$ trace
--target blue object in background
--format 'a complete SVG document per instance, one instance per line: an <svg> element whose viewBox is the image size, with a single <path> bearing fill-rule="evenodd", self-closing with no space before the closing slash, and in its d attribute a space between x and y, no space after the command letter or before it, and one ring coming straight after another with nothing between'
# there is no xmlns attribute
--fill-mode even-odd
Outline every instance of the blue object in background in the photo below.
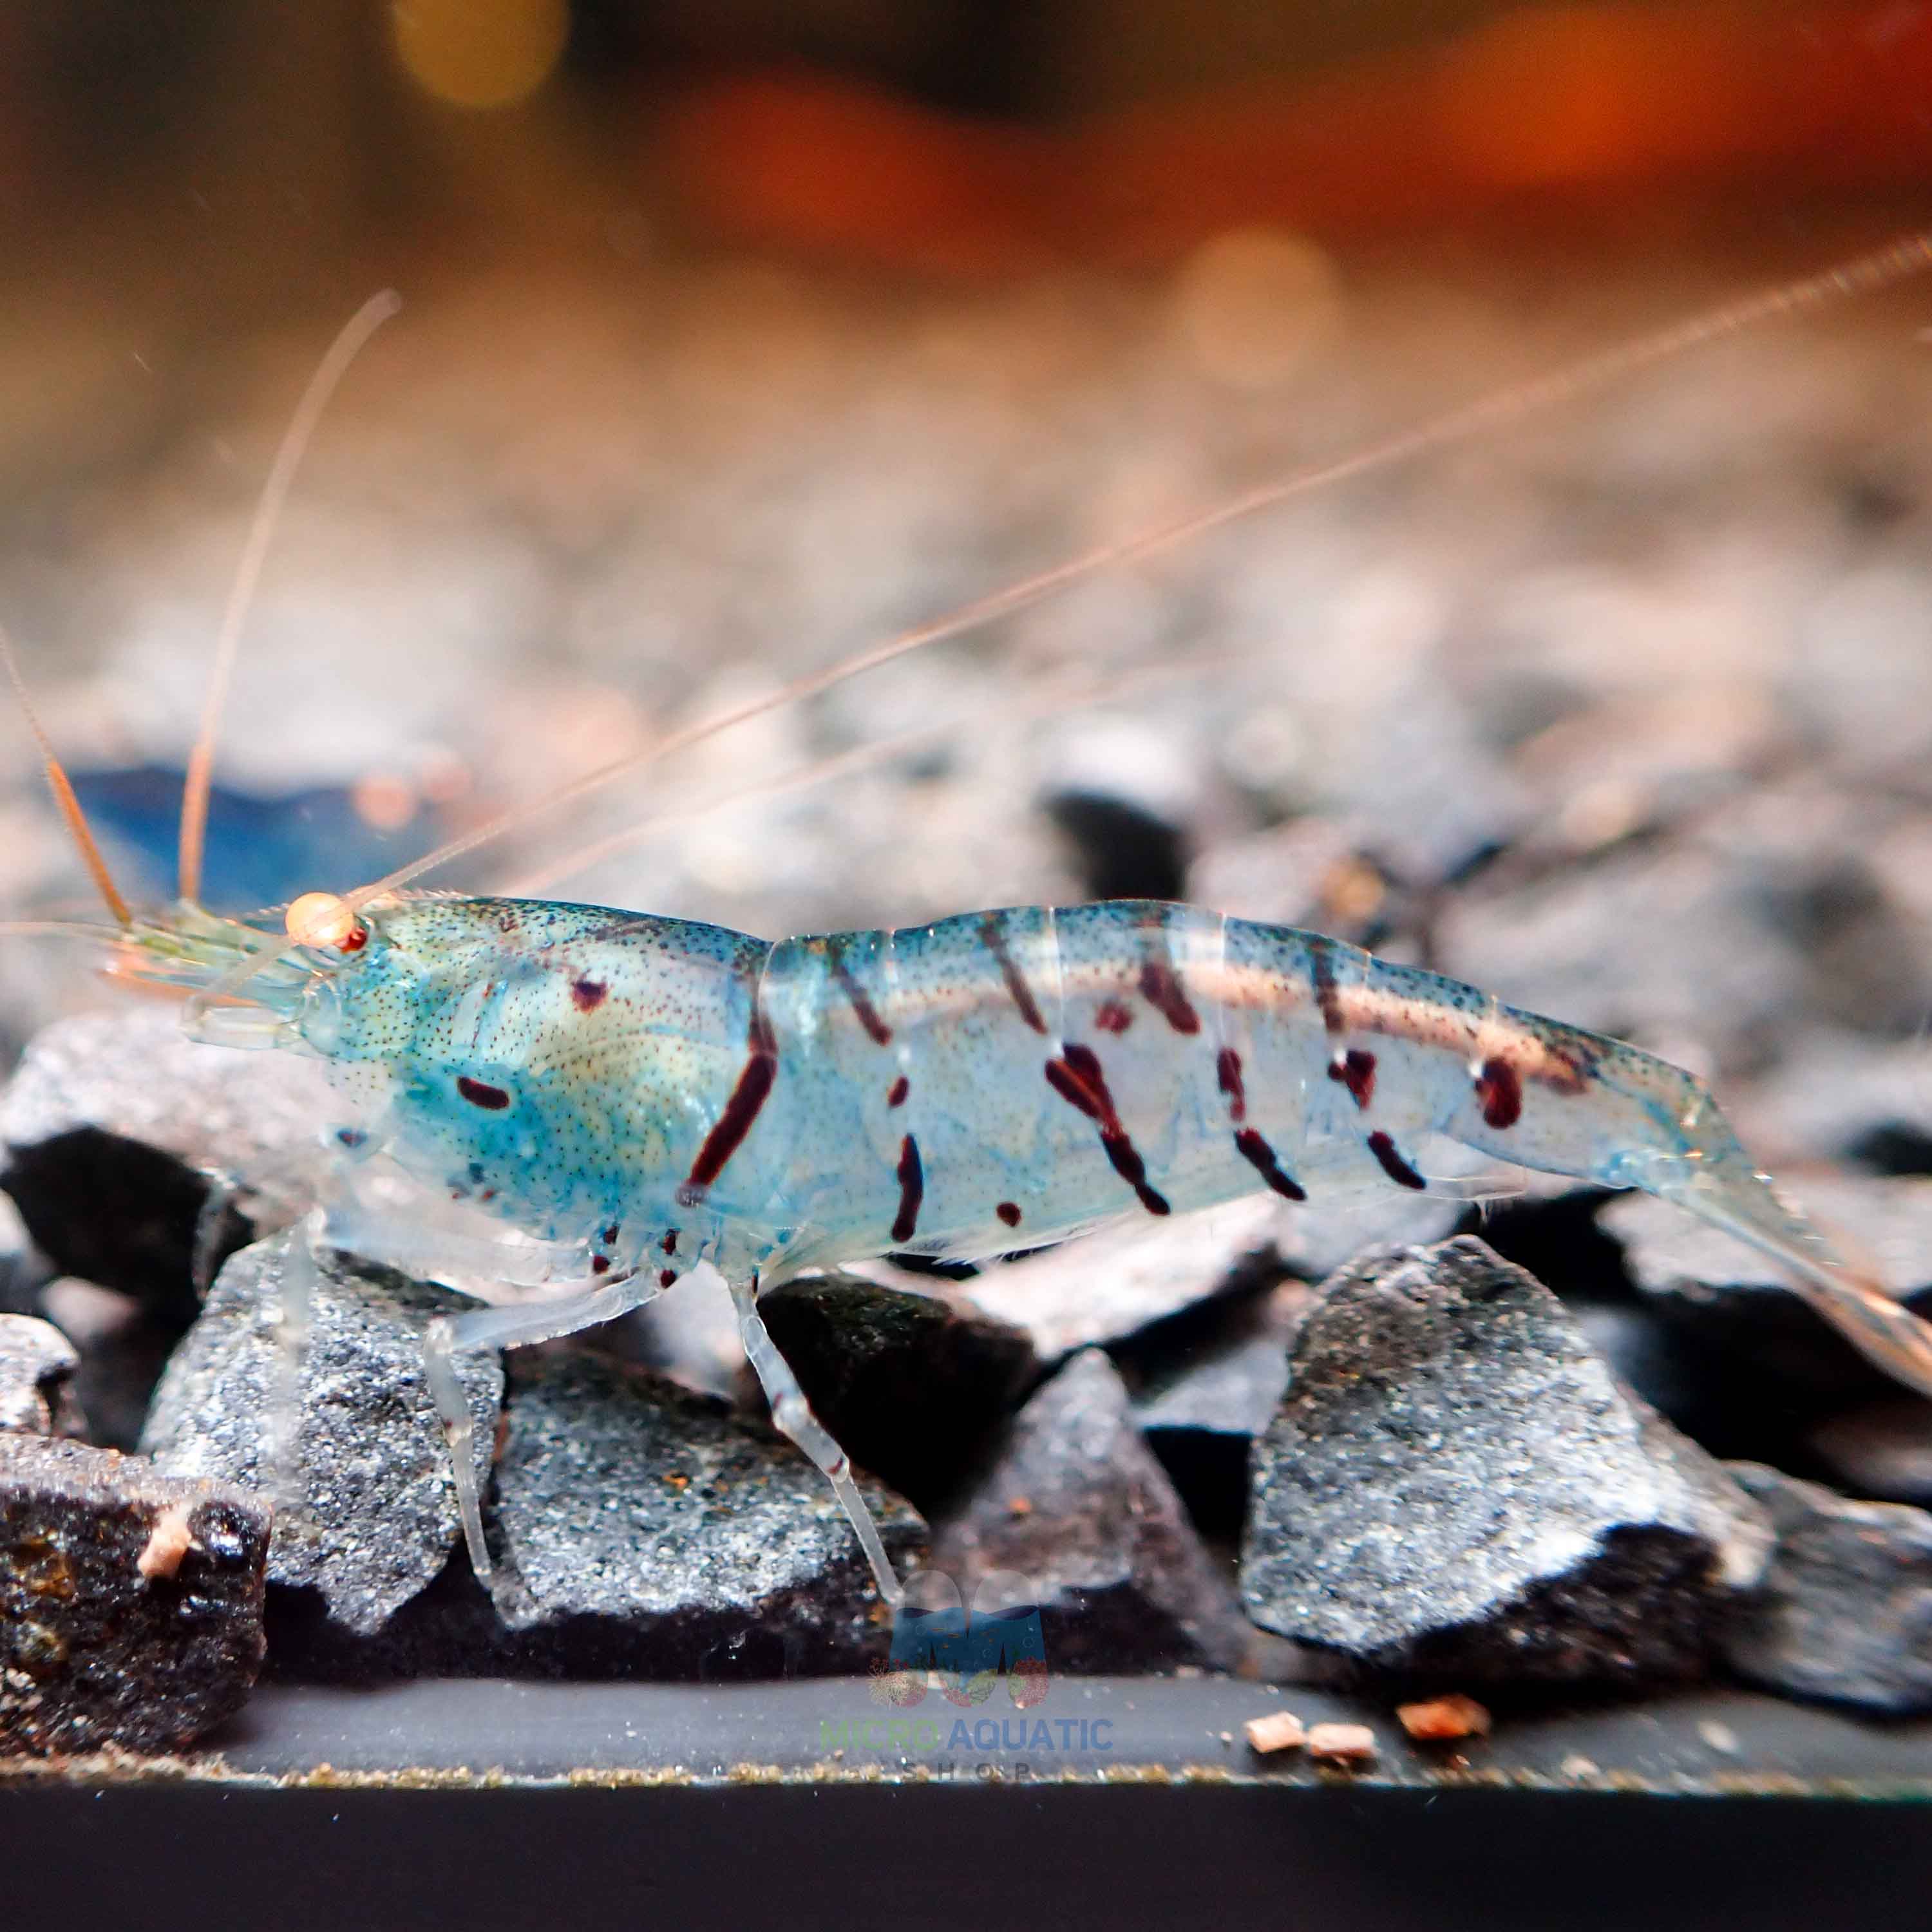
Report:
<svg viewBox="0 0 1932 1932"><path fill-rule="evenodd" d="M345 891L367 883L424 851L443 836L443 816L432 806L418 804L411 816L389 829L376 826L358 809L352 789L332 785L264 797L218 785L211 792L201 901L209 910L234 916L279 904L307 890ZM176 842L185 773L172 766L146 765L72 772L74 790L132 899L151 904L170 900L176 890Z"/></svg>

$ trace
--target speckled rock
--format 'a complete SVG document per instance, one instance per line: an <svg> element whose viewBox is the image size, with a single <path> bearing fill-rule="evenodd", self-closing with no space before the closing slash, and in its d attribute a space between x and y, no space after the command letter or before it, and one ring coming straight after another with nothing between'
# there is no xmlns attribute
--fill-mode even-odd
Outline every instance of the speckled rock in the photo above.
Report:
<svg viewBox="0 0 1932 1932"><path fill-rule="evenodd" d="M1705 1669L1719 1622L1762 1573L1771 1540L1762 1514L1710 1458L1621 1388L1555 1296L1472 1238L1365 1257L1330 1281L1298 1334L1282 1406L1256 1448L1240 1578L1248 1613L1264 1627L1372 1670L1468 1681L1628 1680L1691 1677Z"/></svg>
<svg viewBox="0 0 1932 1932"><path fill-rule="evenodd" d="M18 1433L0 1433L0 1753L71 1754L114 1746L137 1751L164 1751L201 1736L242 1704L262 1664L264 1568L270 1512L261 1499L222 1483L168 1480L142 1461L80 1444Z"/></svg>
<svg viewBox="0 0 1932 1932"><path fill-rule="evenodd" d="M994 1572L1019 1572L1034 1583L1052 1668L1078 1672L1157 1668L1184 1664L1233 1668L1247 1652L1250 1636L1228 1585L1207 1552L1162 1468L1135 1430L1126 1387L1102 1352L1079 1353L1034 1395L1011 1424L988 1466L939 1528L932 1568L950 1576L969 1604L978 1583Z"/></svg>
<svg viewBox="0 0 1932 1932"><path fill-rule="evenodd" d="M317 1065L292 1054L212 1047L188 1039L172 1009L142 1003L58 1021L36 1035L0 1101L0 1136L8 1164L1 1178L37 1244L60 1270L137 1297L158 1317L185 1327L196 1308L199 1289L226 1255L250 1239L290 1224L310 1204L323 1156L320 1135L341 1109Z"/></svg>
<svg viewBox="0 0 1932 1932"><path fill-rule="evenodd" d="M1734 1478L1768 1512L1778 1540L1761 1592L1726 1635L1725 1659L1741 1676L1786 1695L1841 1702L1896 1716L1932 1709L1932 1514L1905 1505L1849 1501L1829 1490L1755 1464L1730 1465Z"/></svg>
<svg viewBox="0 0 1932 1932"><path fill-rule="evenodd" d="M886 1625L863 1556L829 1486L813 1465L766 1427L734 1415L724 1404L578 1350L514 1354L506 1432L496 1467L493 1534L506 1567L495 1594L520 1666L578 1674L694 1677L850 1672L884 1650ZM908 1504L874 1482L861 1483L896 1566L902 1570L922 1540L922 1523Z"/></svg>
<svg viewBox="0 0 1932 1932"><path fill-rule="evenodd" d="M423 1339L430 1317L474 1305L452 1292L326 1252L316 1260L299 1381L300 1481L274 1468L271 1444L283 1373L277 1328L284 1274L303 1237L293 1232L250 1246L223 1268L202 1316L164 1372L141 1445L166 1474L221 1478L290 1499L278 1509L268 1574L274 1586L318 1592L330 1622L354 1636L370 1636L443 1569L460 1534L446 1446L422 1377ZM478 1480L487 1480L502 1382L499 1360L484 1352L456 1358L457 1371L470 1399Z"/></svg>
<svg viewBox="0 0 1932 1932"><path fill-rule="evenodd" d="M69 1386L80 1358L70 1342L52 1324L26 1316L0 1314L0 1431L76 1435L80 1433L80 1418Z"/></svg>
<svg viewBox="0 0 1932 1932"><path fill-rule="evenodd" d="M854 1276L829 1274L782 1284L760 1298L760 1309L770 1331L797 1376L814 1408L858 1466L875 1473L928 1513L956 1487L983 1450L989 1436L1040 1373L1040 1364L1026 1334L982 1313L963 1299L896 1289Z"/></svg>

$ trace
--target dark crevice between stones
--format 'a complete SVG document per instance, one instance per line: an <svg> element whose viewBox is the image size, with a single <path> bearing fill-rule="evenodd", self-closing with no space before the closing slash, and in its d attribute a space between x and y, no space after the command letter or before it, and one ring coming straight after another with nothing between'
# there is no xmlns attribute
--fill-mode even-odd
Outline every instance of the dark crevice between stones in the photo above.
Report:
<svg viewBox="0 0 1932 1932"><path fill-rule="evenodd" d="M216 1185L209 1177L154 1147L90 1126L82 1126L37 1143L12 1147L0 1184L11 1196L34 1243L58 1270L130 1295L158 1323L182 1333L200 1311L195 1276L198 1234ZM230 1202L219 1202L202 1253L210 1279L227 1256L254 1238L254 1222Z"/></svg>

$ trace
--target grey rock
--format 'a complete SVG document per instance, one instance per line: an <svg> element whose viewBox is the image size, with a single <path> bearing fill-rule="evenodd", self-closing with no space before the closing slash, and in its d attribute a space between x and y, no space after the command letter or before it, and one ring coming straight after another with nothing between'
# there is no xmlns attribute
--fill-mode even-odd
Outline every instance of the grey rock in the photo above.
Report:
<svg viewBox="0 0 1932 1932"><path fill-rule="evenodd" d="M268 1573L272 1585L318 1592L330 1623L356 1636L371 1636L442 1570L460 1534L447 1448L422 1377L423 1340L430 1318L474 1305L450 1291L327 1251L314 1258L307 1339L301 1354L297 1420L300 1471L285 1473L273 1466L272 1444L285 1378L277 1327L286 1272L308 1258L302 1234L294 1232L249 1247L223 1268L202 1314L164 1372L141 1446L168 1474L218 1477L281 1496ZM469 1398L478 1481L487 1481L502 1384L499 1360L482 1352L456 1358L457 1372Z"/></svg>
<svg viewBox="0 0 1932 1932"><path fill-rule="evenodd" d="M724 1404L581 1352L512 1354L512 1387L496 1472L494 1524L506 1570L496 1600L523 1668L675 1677L850 1671L884 1648L885 1629L868 1570L848 1521L820 1472L769 1429L733 1414ZM861 1483L898 1567L922 1540L922 1522L908 1504L876 1483Z"/></svg>
<svg viewBox="0 0 1932 1932"><path fill-rule="evenodd" d="M0 1136L8 1164L0 1182L13 1196L35 1242L61 1271L130 1293L180 1327L193 1318L199 1288L226 1255L250 1240L289 1225L310 1206L325 1159L321 1131L341 1110L318 1065L292 1054L213 1047L188 1039L172 1010L142 1004L54 1022L34 1037L0 1100Z"/></svg>
<svg viewBox="0 0 1932 1932"><path fill-rule="evenodd" d="M1702 1042L1726 1070L1749 1067L1772 1058L1774 1042L1804 1004L1806 973L1797 950L1749 886L1710 852L1673 844L1612 854L1589 868L1568 868L1529 884L1478 886L1447 904L1437 926L1441 970L1502 993L1514 1004L1682 1058L1689 1042Z"/></svg>
<svg viewBox="0 0 1932 1932"><path fill-rule="evenodd" d="M1133 1354L1146 1365L1138 1378L1132 1406L1137 1425L1145 1432L1202 1433L1251 1438L1266 1430L1287 1387L1288 1349L1311 1303L1311 1292L1304 1282L1286 1282L1238 1302L1216 1304L1206 1312L1212 1320L1190 1322L1186 1334L1172 1334L1179 1321L1144 1336Z"/></svg>
<svg viewBox="0 0 1932 1932"><path fill-rule="evenodd" d="M1232 1668L1244 1658L1250 1636L1228 1584L1202 1543L1166 1476L1135 1429L1127 1389L1103 1352L1079 1353L1034 1395L1010 1425L986 1468L938 1529L932 1566L953 1578L963 1603L973 1603L976 1586L994 1573L1019 1572L1034 1583L1052 1668L1084 1672L1191 1665Z"/></svg>
<svg viewBox="0 0 1932 1932"><path fill-rule="evenodd" d="M1792 1292L1768 1262L1749 1246L1662 1202L1634 1195L1612 1202L1602 1213L1602 1226L1622 1246L1627 1270L1651 1307L1702 1357L1708 1376L1736 1380L1738 1402L1774 1402L1815 1414L1824 1408L1895 1393L1896 1385ZM1840 1227L1888 1288L1924 1312L1932 1302L1932 1180L1840 1178L1808 1182L1802 1202L1825 1230Z"/></svg>
<svg viewBox="0 0 1932 1932"><path fill-rule="evenodd" d="M80 1358L70 1342L52 1324L26 1316L0 1314L0 1430L42 1434L80 1435L80 1418L69 1386Z"/></svg>
<svg viewBox="0 0 1932 1932"><path fill-rule="evenodd" d="M1268 1425L1287 1384L1288 1347L1313 1295L1307 1284L1290 1280L1240 1300L1225 1299L1190 1310L1134 1338L1116 1351L1115 1359L1132 1390L1135 1420L1181 1497L1194 1523L1207 1536L1237 1540L1246 1511L1250 1446Z"/></svg>
<svg viewBox="0 0 1932 1932"><path fill-rule="evenodd" d="M1816 1028L1790 1043L1781 1060L1746 1095L1735 1114L1748 1144L1788 1148L1799 1158L1852 1163L1881 1174L1932 1174L1932 1081L1923 1045L1875 1040L1844 1030Z"/></svg>
<svg viewBox="0 0 1932 1932"><path fill-rule="evenodd" d="M270 1514L262 1500L224 1484L166 1479L141 1461L75 1442L0 1432L0 1751L62 1755L114 1746L139 1751L164 1751L201 1736L243 1703L262 1662L264 1569Z"/></svg>
<svg viewBox="0 0 1932 1932"><path fill-rule="evenodd" d="M956 1298L1028 1334L1040 1361L1051 1364L1087 1346L1113 1345L1184 1310L1223 1297L1239 1297L1289 1272L1280 1254L1286 1226L1280 1202L1259 1196L1147 1225L1146 1217L986 1270L957 1288Z"/></svg>
<svg viewBox="0 0 1932 1932"><path fill-rule="evenodd" d="M1256 1450L1240 1582L1249 1614L1261 1625L1372 1670L1460 1681L1632 1680L1693 1676L1705 1668L1717 1623L1762 1572L1770 1540L1762 1514L1708 1456L1622 1390L1550 1291L1471 1237L1366 1257L1333 1279L1300 1330L1284 1402Z"/></svg>
<svg viewBox="0 0 1932 1932"><path fill-rule="evenodd" d="M760 1314L816 1411L850 1456L929 1514L963 1480L996 1428L1040 1374L1040 1364L1027 1334L954 1298L890 1288L857 1277L834 1274L784 1282L760 1298Z"/></svg>
<svg viewBox="0 0 1932 1932"><path fill-rule="evenodd" d="M1794 1479L1760 1465L1730 1465L1734 1478L1767 1510L1778 1539L1761 1594L1729 1631L1724 1648L1726 1662L1742 1676L1786 1695L1846 1703L1897 1716L1932 1708L1932 1514L1904 1504L1849 1501L1820 1486Z"/></svg>
<svg viewBox="0 0 1932 1932"><path fill-rule="evenodd" d="M702 1268L680 1279L670 1291L622 1318L584 1334L580 1344L635 1366L649 1369L698 1393L716 1395L746 1407L757 1400L757 1384L743 1350L728 1287L712 1270Z"/></svg>
<svg viewBox="0 0 1932 1932"><path fill-rule="evenodd" d="M1928 951L1912 914L1870 862L1871 848L1887 829L1882 815L1826 786L1796 782L1746 791L1698 823L1695 836L1632 845L1587 866L1565 867L1534 881L1463 894L1446 909L1438 930L1444 970L1502 992L1515 1004L1638 1042L1679 1060L1697 1042L1726 1073L1754 1070L1775 1062L1799 1022L1832 1024L1869 1035L1909 1036L1932 995Z"/></svg>
<svg viewBox="0 0 1932 1932"><path fill-rule="evenodd" d="M35 1250L16 1209L10 1198L0 1193L0 1313L32 1315L42 1312L42 1292L52 1271L45 1258Z"/></svg>
<svg viewBox="0 0 1932 1932"><path fill-rule="evenodd" d="M1437 1195L1418 1193L1384 1186L1366 1191L1358 1196L1298 1204L1284 1215L1276 1250L1283 1269L1306 1282L1320 1282L1359 1254L1386 1246L1426 1245L1466 1231L1474 1215L1470 1203Z"/></svg>
<svg viewBox="0 0 1932 1932"><path fill-rule="evenodd" d="M1354 823L1358 848L1382 855L1388 872L1400 881L1427 887L1451 880L1509 841L1528 816L1529 802L1524 789L1483 740L1468 709L1445 692L1439 677L1392 693L1388 703L1362 722L1362 736L1373 752L1347 767L1341 792Z"/></svg>

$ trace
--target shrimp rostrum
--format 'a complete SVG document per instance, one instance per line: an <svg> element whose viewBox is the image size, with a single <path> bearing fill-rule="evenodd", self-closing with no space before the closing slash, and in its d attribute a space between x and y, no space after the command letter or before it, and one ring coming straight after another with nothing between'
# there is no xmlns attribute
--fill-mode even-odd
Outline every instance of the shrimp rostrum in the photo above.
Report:
<svg viewBox="0 0 1932 1932"><path fill-rule="evenodd" d="M242 608L232 602L184 807L181 899L164 915L136 919L116 893L43 734L50 776L117 924L106 931L125 975L191 989L188 1023L208 1039L298 1048L320 1057L359 1116L334 1136L347 1157L376 1152L513 1224L525 1244L484 1244L557 1290L541 1299L484 1306L431 1328L426 1376L451 1441L464 1530L478 1575L490 1569L453 1354L579 1331L652 1300L701 1261L722 1274L776 1422L833 1484L889 1600L898 1585L842 1450L816 1418L759 1316L759 1292L802 1271L902 1252L973 1260L1057 1240L1124 1216L1160 1217L1266 1190L1293 1203L1424 1187L1431 1136L1528 1168L1658 1196L1767 1252L1821 1313L1901 1383L1932 1396L1932 1330L1847 1262L1754 1165L1700 1080L1635 1047L1511 1007L1475 988L1313 934L1154 901L1001 909L914 927L766 940L702 924L547 899L455 897L414 890L412 880L507 827L501 820L348 895L304 894L278 922L218 918L196 903L209 748ZM728 715L571 780L532 809L561 804L666 752L1172 541L1748 326L1932 268L1932 238L1922 237L1645 338L1563 374L1030 579ZM338 1186L322 1230L332 1243L434 1274L444 1238L383 1216ZM305 427L346 358L339 344L296 418ZM286 486L297 438L292 430L263 501Z"/></svg>

